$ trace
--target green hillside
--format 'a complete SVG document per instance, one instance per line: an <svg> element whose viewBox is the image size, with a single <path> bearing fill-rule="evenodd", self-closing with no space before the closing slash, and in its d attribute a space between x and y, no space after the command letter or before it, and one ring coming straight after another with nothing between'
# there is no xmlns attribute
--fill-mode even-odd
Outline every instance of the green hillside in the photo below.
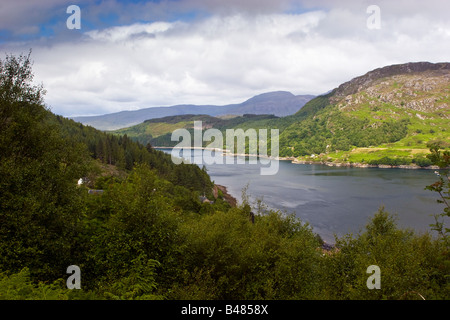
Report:
<svg viewBox="0 0 450 320"><path fill-rule="evenodd" d="M323 97L312 100L309 104L319 104L321 98L323 108L304 119L294 123L284 130L280 136L280 155L296 157L302 160L327 161L347 163L352 162L371 164L410 164L414 162L425 164L423 159L428 150L428 143L438 142L444 147L450 146L450 73L448 69L436 71L425 70L417 72L395 75L373 79L358 91L347 95L335 90L327 99Z"/></svg>
<svg viewBox="0 0 450 320"><path fill-rule="evenodd" d="M194 121L202 121L202 125L204 129L211 128L216 128L220 130L237 127L241 128L252 126L256 124L263 128L269 123L279 118L272 115L255 115L245 114L241 116L223 117L214 117L207 115L186 115L172 116L148 120L143 123L127 128L111 131L116 135L125 135L130 138L143 144L151 144L152 146L165 147L175 146L178 142L171 140L173 130L184 128L193 133Z"/></svg>

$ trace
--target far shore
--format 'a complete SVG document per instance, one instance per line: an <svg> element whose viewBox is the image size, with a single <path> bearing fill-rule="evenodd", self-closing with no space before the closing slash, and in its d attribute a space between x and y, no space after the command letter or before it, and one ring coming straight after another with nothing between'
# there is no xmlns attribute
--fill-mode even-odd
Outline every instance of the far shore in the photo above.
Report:
<svg viewBox="0 0 450 320"><path fill-rule="evenodd" d="M433 166L421 167L415 164L407 165L399 165L397 166L381 164L376 165L372 165L364 163L337 162L323 161L314 161L300 160L294 157L273 157L265 155L249 154L242 154L232 153L226 149L217 148L197 147L166 147L156 146L152 148L159 149L181 149L185 148L192 149L198 149L205 150L218 151L223 153L223 155L232 156L259 157L273 160L290 161L294 164L322 165L324 165L331 167L341 167L364 168L380 168L384 169L388 168L399 169L408 169L417 170L421 169L428 170L440 170L439 166L431 165Z"/></svg>

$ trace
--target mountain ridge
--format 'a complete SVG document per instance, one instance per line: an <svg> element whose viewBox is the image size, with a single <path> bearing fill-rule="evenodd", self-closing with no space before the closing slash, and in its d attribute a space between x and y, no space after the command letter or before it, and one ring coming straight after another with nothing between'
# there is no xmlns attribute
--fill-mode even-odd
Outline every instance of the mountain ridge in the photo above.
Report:
<svg viewBox="0 0 450 320"><path fill-rule="evenodd" d="M205 105L181 104L165 107L153 107L130 111L124 111L96 116L84 116L72 117L72 119L85 125L89 125L100 130L115 130L132 126L143 122L150 119L171 116L189 114L204 114L212 116L255 114L272 114L276 116L286 116L295 113L300 109L310 100L315 97L312 95L295 95L290 92L284 91L274 91L260 94L248 99L241 103L236 104L218 105Z"/></svg>
<svg viewBox="0 0 450 320"><path fill-rule="evenodd" d="M389 77L404 74L419 73L429 71L450 70L450 63L442 62L438 63L424 62L407 62L409 63L391 65L378 68L372 70L363 75L354 78L338 86L335 90L333 96L340 97L354 94L364 89L374 81L384 77Z"/></svg>

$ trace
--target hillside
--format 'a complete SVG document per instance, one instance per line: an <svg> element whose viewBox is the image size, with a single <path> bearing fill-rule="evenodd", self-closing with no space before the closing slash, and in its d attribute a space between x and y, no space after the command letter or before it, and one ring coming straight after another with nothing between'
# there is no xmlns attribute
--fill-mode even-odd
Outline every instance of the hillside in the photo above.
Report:
<svg viewBox="0 0 450 320"><path fill-rule="evenodd" d="M265 93L258 95L238 104L232 104L220 106L216 105L178 105L167 107L154 107L131 111L123 111L104 115L80 117L72 117L75 121L92 126L100 130L115 130L132 126L143 122L150 119L159 118L170 116L192 114L202 114L214 116L254 114L272 114L276 116L285 116L293 114L299 110L303 105L315 96L309 95L293 95L292 93L284 91L278 91Z"/></svg>
<svg viewBox="0 0 450 320"><path fill-rule="evenodd" d="M225 117L214 117L207 115L198 115L188 114L186 115L171 116L147 120L140 124L127 128L112 131L112 133L119 136L124 135L145 145L149 143L153 146L165 146L167 147L174 146L179 142L171 141L172 132L177 129L184 128L192 131L194 126L194 121L202 121L202 125L204 129L213 127L222 130L234 127L241 127L250 123L279 119L273 115L259 115L245 114L241 116Z"/></svg>
<svg viewBox="0 0 450 320"><path fill-rule="evenodd" d="M315 106L315 110L305 119L292 123L280 136L280 156L299 157L303 160L327 161L345 163L353 162L375 164L381 159L385 162L395 159L392 163L409 164L416 159L421 159L428 152L427 143L434 141L448 147L450 136L450 64L446 63L435 64L419 62L390 66L374 70L343 84L334 90L329 95L313 99L299 111L297 115L301 114Z"/></svg>

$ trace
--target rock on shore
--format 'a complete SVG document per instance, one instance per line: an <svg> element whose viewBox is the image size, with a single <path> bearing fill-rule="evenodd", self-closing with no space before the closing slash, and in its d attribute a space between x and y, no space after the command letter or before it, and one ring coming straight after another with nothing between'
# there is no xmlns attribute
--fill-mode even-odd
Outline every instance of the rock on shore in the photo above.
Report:
<svg viewBox="0 0 450 320"><path fill-rule="evenodd" d="M218 196L218 190L220 190L223 194L223 196L224 200L228 202L232 207L236 207L237 206L237 202L236 198L235 198L229 194L226 187L221 185L215 184L213 189L214 197L217 198Z"/></svg>

